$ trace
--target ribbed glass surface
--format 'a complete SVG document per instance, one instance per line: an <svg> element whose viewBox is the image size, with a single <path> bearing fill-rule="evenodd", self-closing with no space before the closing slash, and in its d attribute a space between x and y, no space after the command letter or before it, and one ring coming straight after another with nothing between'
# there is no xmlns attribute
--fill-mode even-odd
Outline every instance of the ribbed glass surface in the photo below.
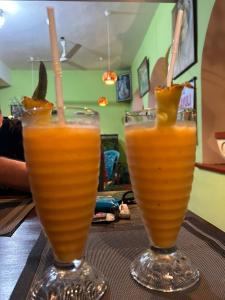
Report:
<svg viewBox="0 0 225 300"><path fill-rule="evenodd" d="M141 210L146 228L155 246L167 248L174 245L186 210L192 185L195 155L196 132L194 127L183 126L161 127L153 127L133 125L126 128L126 151L133 190Z"/></svg>
<svg viewBox="0 0 225 300"><path fill-rule="evenodd" d="M51 243L56 256L59 261L69 262L77 258L81 258L88 231L92 218L95 204L98 181L98 174L100 150L100 143L99 130L94 127L79 127L76 125L59 125L61 124L42 127L37 127L33 126L24 128L24 143L26 159L29 171L32 191L38 213L45 230Z"/></svg>

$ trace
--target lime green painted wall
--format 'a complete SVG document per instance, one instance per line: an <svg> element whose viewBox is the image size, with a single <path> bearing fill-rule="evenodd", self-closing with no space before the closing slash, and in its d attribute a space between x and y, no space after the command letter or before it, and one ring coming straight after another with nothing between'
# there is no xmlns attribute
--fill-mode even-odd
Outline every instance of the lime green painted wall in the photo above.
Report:
<svg viewBox="0 0 225 300"><path fill-rule="evenodd" d="M82 106L87 106L98 111L100 115L100 120L101 130L103 134L118 133L119 137L121 156L121 161L125 160L123 147L124 143L124 133L122 120L125 112L129 110L129 103L118 103L116 100L116 90L115 86L107 86L101 81L102 71L63 71L63 91L65 103L71 103ZM0 105L4 114L8 115L10 111L9 107L11 99L16 96L16 97L20 98L25 95L31 96L38 80L38 75L36 70L34 73L34 87L32 87L32 79L30 70L16 70L12 72L12 85L8 88L0 89ZM54 76L52 71L48 71L48 88L47 99L55 103ZM108 106L104 107L99 107L97 104L97 100L99 96L105 96L108 98L109 102Z"/></svg>
<svg viewBox="0 0 225 300"><path fill-rule="evenodd" d="M191 198L189 205L189 209L216 226L225 232L225 175L199 169L195 167L195 171L193 184Z"/></svg>
<svg viewBox="0 0 225 300"><path fill-rule="evenodd" d="M139 50L133 62L131 70L133 75L132 80L133 91L137 91L138 87L137 69L146 55L149 59L150 65L150 74L152 69L159 57L164 57L167 50L171 42L171 11L175 4L160 4L156 12L150 25L149 29L146 34L143 42L139 49ZM143 100L146 108L148 99L148 94L146 94Z"/></svg>
<svg viewBox="0 0 225 300"><path fill-rule="evenodd" d="M225 219L224 215L225 207L225 175L222 175L202 170L196 168L195 173L191 197L189 205L189 209L223 230L225 230ZM149 57L150 65L150 73L159 57L164 57L171 42L171 32L172 28L171 19L171 12L175 4L160 4L151 23L151 24L143 42L133 62L132 67L133 81L132 79L133 90L134 92L138 88L137 69L145 56ZM187 81L196 76L197 78L197 100L198 122L198 144L196 153L197 161L202 162L202 133L201 104L201 69L202 53L209 20L215 0L198 0L197 16L198 20L198 62L175 81L179 83ZM148 94L144 96L143 101L146 108L148 104Z"/></svg>

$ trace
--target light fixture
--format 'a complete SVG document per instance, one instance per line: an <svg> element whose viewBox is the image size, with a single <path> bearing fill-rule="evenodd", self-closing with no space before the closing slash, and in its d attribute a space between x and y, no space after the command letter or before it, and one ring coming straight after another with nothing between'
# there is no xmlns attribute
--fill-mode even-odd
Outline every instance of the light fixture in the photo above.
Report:
<svg viewBox="0 0 225 300"><path fill-rule="evenodd" d="M108 103L108 99L106 97L102 96L98 98L98 105L103 107L107 105Z"/></svg>
<svg viewBox="0 0 225 300"><path fill-rule="evenodd" d="M0 9L1 9L5 12L11 14L15 14L17 13L19 9L19 5L18 5L17 1L12 1L6 0L8 1L2 0L0 0Z"/></svg>
<svg viewBox="0 0 225 300"><path fill-rule="evenodd" d="M104 73L102 77L102 80L106 83L104 84L111 85L115 84L115 83L117 80L117 74L115 72L111 71L107 71L105 72Z"/></svg>
<svg viewBox="0 0 225 300"><path fill-rule="evenodd" d="M5 22L4 12L1 8L0 10L0 28L2 28Z"/></svg>
<svg viewBox="0 0 225 300"><path fill-rule="evenodd" d="M110 70L110 50L109 33L109 17L110 13L109 11L105 11L105 15L107 18L107 36L108 52L108 70L103 74L102 79L106 85L110 85L115 84L115 83L117 80L117 74L113 71Z"/></svg>

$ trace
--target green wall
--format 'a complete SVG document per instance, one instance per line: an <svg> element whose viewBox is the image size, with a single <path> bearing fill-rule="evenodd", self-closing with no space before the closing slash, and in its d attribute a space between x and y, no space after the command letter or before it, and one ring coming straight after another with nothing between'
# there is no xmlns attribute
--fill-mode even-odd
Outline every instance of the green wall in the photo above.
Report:
<svg viewBox="0 0 225 300"><path fill-rule="evenodd" d="M118 103L116 100L116 90L115 86L106 86L101 79L103 71L63 71L63 91L65 103L71 103L82 106L87 106L98 111L100 116L101 133L107 134L114 133L119 133L119 138L121 157L121 161L125 161L124 148L124 141L123 118L125 112L129 110L129 103ZM33 83L34 87L32 87L32 74L31 70L14 70L12 73L12 82L11 87L0 89L0 105L4 115L8 115L10 112L10 102L14 96L20 98L25 95L31 96L38 81L38 74L36 70L33 74ZM52 71L48 71L48 88L47 99L52 102L55 102L54 75ZM105 107L99 107L97 103L98 96L106 96L110 103Z"/></svg>
<svg viewBox="0 0 225 300"><path fill-rule="evenodd" d="M149 28L146 34L143 42L133 62L131 69L133 75L132 80L133 91L136 91L138 88L137 69L146 55L149 58L150 72L158 59L165 56L167 50L171 42L171 11L175 4L160 4L156 12ZM143 103L146 108L148 104L148 92L143 98Z"/></svg>
<svg viewBox="0 0 225 300"><path fill-rule="evenodd" d="M225 175L223 175L206 171L196 168L194 176L193 188L189 205L189 209L223 230L225 230L225 219L224 215L225 207ZM159 57L164 57L171 42L172 31L171 14L174 4L160 4L151 23L151 24L143 42L133 62L132 67L133 80L132 83L134 92L138 88L137 69L145 56L149 57L150 65L150 73ZM201 69L202 53L209 20L215 0L198 0L197 14L198 38L198 62L176 80L177 83L181 83L189 80L195 76L197 77L197 110L198 118L197 122L198 126L198 144L196 154L197 162L202 162L202 129L201 106ZM148 103L148 93L143 97L144 106L147 107Z"/></svg>

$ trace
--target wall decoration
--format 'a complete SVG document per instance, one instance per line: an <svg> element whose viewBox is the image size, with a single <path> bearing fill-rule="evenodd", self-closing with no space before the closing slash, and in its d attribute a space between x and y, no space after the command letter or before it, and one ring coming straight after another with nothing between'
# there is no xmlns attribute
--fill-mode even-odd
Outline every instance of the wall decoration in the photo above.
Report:
<svg viewBox="0 0 225 300"><path fill-rule="evenodd" d="M180 40L178 50L177 56L174 69L174 74L173 79L175 79L186 71L197 62L197 12L196 8L197 4L197 0L183 0L184 13L183 18L183 24L182 24ZM174 33L176 18L178 10L180 4L178 2L172 11L172 34Z"/></svg>
<svg viewBox="0 0 225 300"><path fill-rule="evenodd" d="M179 111L185 111L185 116L188 120L192 120L196 122L196 129L197 129L197 112L196 93L196 82L197 78L195 77L194 77L188 82L193 86L193 90L192 88L184 87L184 88L181 95L179 106ZM198 143L198 136L197 132L198 130L196 130L196 139L197 145Z"/></svg>
<svg viewBox="0 0 225 300"><path fill-rule="evenodd" d="M138 75L139 91L141 97L142 97L148 92L150 88L149 77L149 61L146 56L138 68L137 73L138 71Z"/></svg>
<svg viewBox="0 0 225 300"><path fill-rule="evenodd" d="M130 73L131 72L126 72L128 73L125 73L118 75L118 78L116 83L116 87L117 101L120 102L127 101L132 99L131 79Z"/></svg>
<svg viewBox="0 0 225 300"><path fill-rule="evenodd" d="M10 112L12 117L17 118L21 117L23 112L23 105L19 103L14 103L16 104L10 104Z"/></svg>
<svg viewBox="0 0 225 300"><path fill-rule="evenodd" d="M179 107L180 110L184 109L188 110L189 109L196 110L196 76L189 81L189 83L193 86L193 90L192 88L184 87L183 91L182 92L180 100Z"/></svg>

